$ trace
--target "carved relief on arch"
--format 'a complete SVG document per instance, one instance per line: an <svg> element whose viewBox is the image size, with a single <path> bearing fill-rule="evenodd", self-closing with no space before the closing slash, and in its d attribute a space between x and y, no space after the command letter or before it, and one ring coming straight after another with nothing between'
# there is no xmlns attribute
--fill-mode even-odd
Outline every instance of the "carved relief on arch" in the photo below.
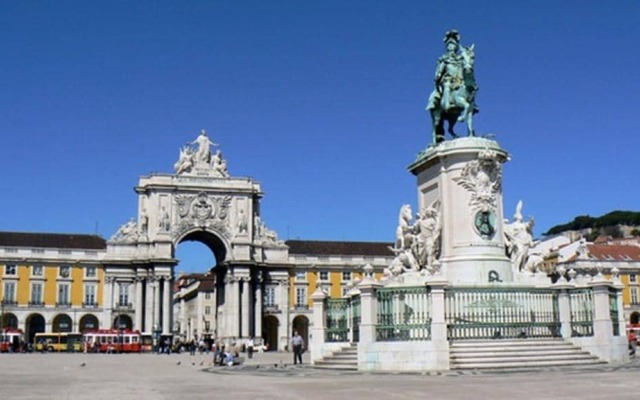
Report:
<svg viewBox="0 0 640 400"><path fill-rule="evenodd" d="M229 208L232 199L230 195L222 196L209 196L206 192L201 192L196 195L175 195L174 200L177 207L177 221L172 230L172 234L175 239L194 227L213 230L226 238L230 237L228 216Z"/></svg>

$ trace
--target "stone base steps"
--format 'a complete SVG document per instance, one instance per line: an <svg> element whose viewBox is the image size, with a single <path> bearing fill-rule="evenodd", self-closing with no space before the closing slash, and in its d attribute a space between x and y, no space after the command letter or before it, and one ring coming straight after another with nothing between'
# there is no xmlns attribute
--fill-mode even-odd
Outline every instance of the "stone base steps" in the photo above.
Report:
<svg viewBox="0 0 640 400"><path fill-rule="evenodd" d="M343 347L340 351L332 353L331 355L324 357L320 360L316 361L313 365L314 368L323 369L343 370L356 371L358 368L358 357L357 344L353 344L348 347Z"/></svg>
<svg viewBox="0 0 640 400"><path fill-rule="evenodd" d="M605 362L576 346L561 339L515 339L509 340L495 339L483 340L455 341L450 344L450 369L505 369L578 366L590 366L607 364Z"/></svg>

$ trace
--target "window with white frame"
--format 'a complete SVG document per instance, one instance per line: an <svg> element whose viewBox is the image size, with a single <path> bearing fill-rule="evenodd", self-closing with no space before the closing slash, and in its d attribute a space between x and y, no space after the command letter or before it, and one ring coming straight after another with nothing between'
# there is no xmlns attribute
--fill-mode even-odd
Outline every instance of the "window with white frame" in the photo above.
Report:
<svg viewBox="0 0 640 400"><path fill-rule="evenodd" d="M296 271L295 280L298 281L305 281L306 279L306 271Z"/></svg>
<svg viewBox="0 0 640 400"><path fill-rule="evenodd" d="M342 280L343 282L347 282L351 281L352 277L351 271L343 271L342 274Z"/></svg>
<svg viewBox="0 0 640 400"><path fill-rule="evenodd" d="M44 275L43 266L44 265L38 264L34 264L32 268L32 276L37 277L41 277Z"/></svg>
<svg viewBox="0 0 640 400"><path fill-rule="evenodd" d="M5 275L8 276L15 276L17 273L17 268L15 264L7 264L5 267Z"/></svg>
<svg viewBox="0 0 640 400"><path fill-rule="evenodd" d="M96 303L96 285L92 284L88 284L84 285L84 301L85 305L95 305Z"/></svg>
<svg viewBox="0 0 640 400"><path fill-rule="evenodd" d="M58 286L58 304L64 305L68 305L69 304L70 294L70 287L68 283L60 283Z"/></svg>
<svg viewBox="0 0 640 400"><path fill-rule="evenodd" d="M296 290L296 299L295 306L297 307L306 306L307 304L307 288L305 287L297 287Z"/></svg>
<svg viewBox="0 0 640 400"><path fill-rule="evenodd" d="M129 304L129 286L131 286L127 283L120 283L119 286L119 290L118 305L121 306L128 306Z"/></svg>
<svg viewBox="0 0 640 400"><path fill-rule="evenodd" d="M633 283L637 282L637 275L635 274L629 274L629 281Z"/></svg>
<svg viewBox="0 0 640 400"><path fill-rule="evenodd" d="M210 315L211 313L211 307L209 306L205 306L204 309L204 314L206 315Z"/></svg>
<svg viewBox="0 0 640 400"><path fill-rule="evenodd" d="M85 268L85 276L88 278L96 278L97 276L97 270L95 266L89 266Z"/></svg>
<svg viewBox="0 0 640 400"><path fill-rule="evenodd" d="M42 304L43 294L43 287L42 283L38 282L31 284L31 304L35 305L39 305Z"/></svg>
<svg viewBox="0 0 640 400"><path fill-rule="evenodd" d="M209 332L211 329L210 325L210 321L206 320L207 321L203 321L205 322L205 326L204 328L206 332Z"/></svg>
<svg viewBox="0 0 640 400"><path fill-rule="evenodd" d="M631 304L635 304L634 305L638 304L638 288L634 288L636 287L630 289L631 299Z"/></svg>
<svg viewBox="0 0 640 400"><path fill-rule="evenodd" d="M4 285L3 295L3 299L1 299L5 302L12 303L16 301L16 286L15 282L5 282Z"/></svg>
<svg viewBox="0 0 640 400"><path fill-rule="evenodd" d="M325 270L321 271L320 270L319 276L319 280L324 281L328 281L329 279L329 272Z"/></svg>
<svg viewBox="0 0 640 400"><path fill-rule="evenodd" d="M276 305L275 292L275 286L271 285L268 285L265 287L263 299L264 305L266 307L272 307Z"/></svg>
<svg viewBox="0 0 640 400"><path fill-rule="evenodd" d="M70 267L67 265L63 265L59 267L59 276L62 278L69 278L70 274Z"/></svg>
<svg viewBox="0 0 640 400"><path fill-rule="evenodd" d="M347 295L350 289L346 286L342 286L342 297L348 296Z"/></svg>
<svg viewBox="0 0 640 400"><path fill-rule="evenodd" d="M204 295L205 300L210 300L211 298L211 292L205 292L205 297Z"/></svg>

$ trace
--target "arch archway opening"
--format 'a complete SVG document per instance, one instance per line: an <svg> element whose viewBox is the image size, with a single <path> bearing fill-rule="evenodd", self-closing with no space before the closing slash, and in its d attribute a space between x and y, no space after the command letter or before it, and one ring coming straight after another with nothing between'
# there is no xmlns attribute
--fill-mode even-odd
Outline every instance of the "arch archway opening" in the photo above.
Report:
<svg viewBox="0 0 640 400"><path fill-rule="evenodd" d="M2 316L2 320L0 325L3 329L4 328L18 329L18 319L16 315L12 313L4 313Z"/></svg>
<svg viewBox="0 0 640 400"><path fill-rule="evenodd" d="M640 313L638 312L632 312L629 318L629 322L632 324L639 324L640 322Z"/></svg>
<svg viewBox="0 0 640 400"><path fill-rule="evenodd" d="M272 315L267 315L269 316L264 317L263 324L263 330L262 335L264 343L267 347L267 350L271 350L278 351L278 329L280 324L278 318Z"/></svg>
<svg viewBox="0 0 640 400"><path fill-rule="evenodd" d="M82 334L86 331L96 330L99 329L99 321L97 317L92 314L88 314L83 316L80 320L79 325L79 330Z"/></svg>
<svg viewBox="0 0 640 400"><path fill-rule="evenodd" d="M202 273L211 271L216 266L226 260L227 254L227 248L221 239L213 233L202 230L189 233L181 239L175 247L173 257L179 260L178 267L179 271L190 273L198 272Z"/></svg>
<svg viewBox="0 0 640 400"><path fill-rule="evenodd" d="M70 316L66 314L60 314L53 318L52 327L52 332L57 333L65 333L72 332L73 324L72 320Z"/></svg>
<svg viewBox="0 0 640 400"><path fill-rule="evenodd" d="M125 314L119 314L114 318L112 326L113 329L119 329L128 330L132 329L133 325L133 322L130 316Z"/></svg>
<svg viewBox="0 0 640 400"><path fill-rule="evenodd" d="M32 314L27 317L25 326L26 328L25 336L28 340L29 343L33 343L34 339L36 333L41 333L45 332L45 321L44 317L40 314Z"/></svg>

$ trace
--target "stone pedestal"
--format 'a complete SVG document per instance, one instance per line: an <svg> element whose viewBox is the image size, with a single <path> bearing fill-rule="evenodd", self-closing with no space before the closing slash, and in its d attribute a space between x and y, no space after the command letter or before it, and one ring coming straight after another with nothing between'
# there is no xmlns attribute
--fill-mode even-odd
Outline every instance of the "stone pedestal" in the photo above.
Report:
<svg viewBox="0 0 640 400"><path fill-rule="evenodd" d="M427 207L433 207L439 211L442 226L441 235L441 256L440 260L443 274L451 284L483 284L491 282L513 282L513 274L511 263L505 255L505 247L503 234L502 164L508 160L508 154L495 141L476 137L467 137L443 142L424 151L408 168L418 179L418 205L421 210Z"/></svg>
<svg viewBox="0 0 640 400"><path fill-rule="evenodd" d="M325 334L325 330L324 323L325 325L324 312L324 302L327 296L318 286L318 289L312 294L311 299L313 302L313 325L311 331L311 336L309 346L311 357L311 362L312 364L323 358L322 349L324 344Z"/></svg>

